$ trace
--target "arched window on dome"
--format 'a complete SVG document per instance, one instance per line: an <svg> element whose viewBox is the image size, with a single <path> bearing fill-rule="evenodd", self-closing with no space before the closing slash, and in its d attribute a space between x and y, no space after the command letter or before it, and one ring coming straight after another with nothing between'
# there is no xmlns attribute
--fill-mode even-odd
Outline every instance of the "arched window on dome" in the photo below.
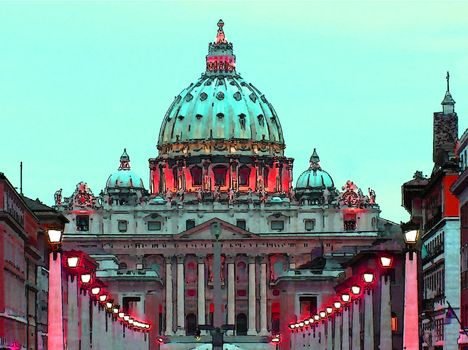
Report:
<svg viewBox="0 0 468 350"><path fill-rule="evenodd" d="M226 166L218 165L214 167L213 166L213 171L215 183L216 186L225 186L226 181L226 177L227 171L228 170Z"/></svg>
<svg viewBox="0 0 468 350"><path fill-rule="evenodd" d="M244 165L239 168L238 175L239 178L238 181L239 186L249 186L249 182L250 174L251 169L246 165Z"/></svg>
<svg viewBox="0 0 468 350"><path fill-rule="evenodd" d="M202 184L202 168L198 166L193 166L190 170L191 175L192 179L192 186L201 186Z"/></svg>

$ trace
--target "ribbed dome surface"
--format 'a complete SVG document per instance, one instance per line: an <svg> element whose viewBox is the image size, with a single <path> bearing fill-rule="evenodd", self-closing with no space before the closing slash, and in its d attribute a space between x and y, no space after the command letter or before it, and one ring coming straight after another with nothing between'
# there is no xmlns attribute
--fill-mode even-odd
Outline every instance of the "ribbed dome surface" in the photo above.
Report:
<svg viewBox="0 0 468 350"><path fill-rule="evenodd" d="M247 83L239 76L209 76L203 75L198 81L182 91L175 99L166 114L161 128L158 145L173 143L188 142L196 140L222 139L226 140L237 139L246 139L254 141L263 141L284 144L283 136L279 120L272 106L263 94L251 84Z"/></svg>
<svg viewBox="0 0 468 350"><path fill-rule="evenodd" d="M110 175L106 183L106 189L115 188L123 188L144 189L143 181L134 171L126 169L121 169Z"/></svg>
<svg viewBox="0 0 468 350"><path fill-rule="evenodd" d="M314 169L310 168L302 173L298 178L296 186L296 190L309 189L330 188L334 187L334 183L331 177L327 172L320 169Z"/></svg>

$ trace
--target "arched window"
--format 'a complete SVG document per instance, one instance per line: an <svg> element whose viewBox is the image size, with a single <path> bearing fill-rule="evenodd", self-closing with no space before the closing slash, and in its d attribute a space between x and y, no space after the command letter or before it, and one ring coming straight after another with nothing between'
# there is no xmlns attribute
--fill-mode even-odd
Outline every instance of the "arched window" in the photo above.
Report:
<svg viewBox="0 0 468 350"><path fill-rule="evenodd" d="M226 182L227 167L220 165L216 165L218 166L213 167L213 172L216 186L224 186Z"/></svg>
<svg viewBox="0 0 468 350"><path fill-rule="evenodd" d="M241 336L247 335L247 316L243 313L241 313L236 316L236 335Z"/></svg>
<svg viewBox="0 0 468 350"><path fill-rule="evenodd" d="M239 261L237 264L236 274L237 280L237 282L243 282L247 281L247 266L245 262L243 261Z"/></svg>
<svg viewBox="0 0 468 350"><path fill-rule="evenodd" d="M195 314L191 313L188 313L186 317L186 332L187 336L194 335L195 335L196 330L197 326L197 318Z"/></svg>
<svg viewBox="0 0 468 350"><path fill-rule="evenodd" d="M190 171L192 178L192 186L201 186L202 184L202 168L198 166L193 166L190 170Z"/></svg>
<svg viewBox="0 0 468 350"><path fill-rule="evenodd" d="M245 165L244 165L239 168L238 175L239 179L238 180L238 184L241 186L249 186L250 171L251 171L249 167Z"/></svg>

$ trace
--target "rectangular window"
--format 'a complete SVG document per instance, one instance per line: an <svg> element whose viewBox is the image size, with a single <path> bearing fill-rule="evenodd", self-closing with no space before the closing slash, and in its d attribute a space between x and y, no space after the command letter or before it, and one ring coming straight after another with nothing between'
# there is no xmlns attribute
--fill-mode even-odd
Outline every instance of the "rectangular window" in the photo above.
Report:
<svg viewBox="0 0 468 350"><path fill-rule="evenodd" d="M87 215L77 215L76 218L76 223L77 231L89 231L89 216Z"/></svg>
<svg viewBox="0 0 468 350"><path fill-rule="evenodd" d="M188 230L194 227L195 227L195 220L191 219L190 220L186 220L186 230Z"/></svg>
<svg viewBox="0 0 468 350"><path fill-rule="evenodd" d="M284 221L280 220L272 220L271 223L271 229L274 230L284 230Z"/></svg>
<svg viewBox="0 0 468 350"><path fill-rule="evenodd" d="M315 228L315 220L313 219L307 219L309 220L305 220L305 230L308 231L313 231Z"/></svg>
<svg viewBox="0 0 468 350"><path fill-rule="evenodd" d="M236 226L244 230L246 230L246 220L239 219L241 220L236 220Z"/></svg>
<svg viewBox="0 0 468 350"><path fill-rule="evenodd" d="M119 232L126 232L127 230L127 223L129 223L125 220L119 220L118 223L118 228Z"/></svg>
<svg viewBox="0 0 468 350"><path fill-rule="evenodd" d="M162 227L162 225L160 221L148 221L147 226L148 224L148 230L151 231L160 231Z"/></svg>
<svg viewBox="0 0 468 350"><path fill-rule="evenodd" d="M309 317L315 315L317 312L317 298L314 296L300 296L299 300L300 304L300 313L301 317Z"/></svg>
<svg viewBox="0 0 468 350"><path fill-rule="evenodd" d="M356 214L352 213L346 213L344 217L344 229L347 231L352 231L356 230Z"/></svg>

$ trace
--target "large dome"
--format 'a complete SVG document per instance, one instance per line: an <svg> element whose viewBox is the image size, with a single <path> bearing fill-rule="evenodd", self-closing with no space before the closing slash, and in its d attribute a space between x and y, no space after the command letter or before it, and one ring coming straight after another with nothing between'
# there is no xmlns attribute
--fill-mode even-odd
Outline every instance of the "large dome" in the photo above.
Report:
<svg viewBox="0 0 468 350"><path fill-rule="evenodd" d="M246 82L235 70L235 58L232 48L232 43L228 43L224 37L223 22L219 21L216 41L209 44L209 52L206 58L206 71L196 82L191 84L176 97L165 115L159 135L158 148L161 155L183 153L198 154L235 152L243 154L258 154L283 155L284 142L281 125L274 109L263 94L250 83Z"/></svg>

